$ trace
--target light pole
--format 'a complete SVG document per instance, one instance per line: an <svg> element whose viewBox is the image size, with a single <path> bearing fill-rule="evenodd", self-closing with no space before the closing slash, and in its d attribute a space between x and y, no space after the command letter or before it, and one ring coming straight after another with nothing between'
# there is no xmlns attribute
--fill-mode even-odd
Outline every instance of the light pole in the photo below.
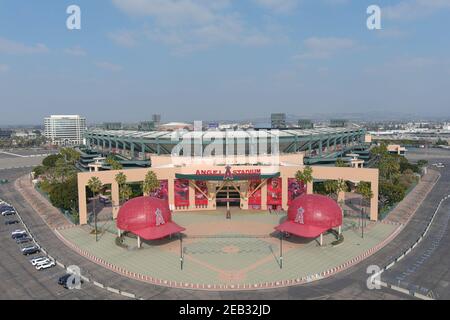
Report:
<svg viewBox="0 0 450 320"><path fill-rule="evenodd" d="M284 268L283 267L283 246L282 248L283 241L282 243L283 235L283 231L281 231L280 234L280 269Z"/></svg>

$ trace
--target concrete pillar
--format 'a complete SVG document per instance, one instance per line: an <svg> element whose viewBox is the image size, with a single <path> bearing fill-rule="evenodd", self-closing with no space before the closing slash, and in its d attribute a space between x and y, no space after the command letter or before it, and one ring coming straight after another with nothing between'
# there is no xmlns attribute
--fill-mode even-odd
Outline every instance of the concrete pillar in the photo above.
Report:
<svg viewBox="0 0 450 320"><path fill-rule="evenodd" d="M194 209L196 208L195 201L195 192L196 190L194 186L192 185L196 182L195 181L191 181L189 184L189 208Z"/></svg>
<svg viewBox="0 0 450 320"><path fill-rule="evenodd" d="M320 246L323 246L323 234L320 234Z"/></svg>
<svg viewBox="0 0 450 320"><path fill-rule="evenodd" d="M170 209L173 210L175 209L175 204L174 187L174 181L175 177L173 176L168 179L168 197Z"/></svg>
<svg viewBox="0 0 450 320"><path fill-rule="evenodd" d="M137 244L138 248L141 248L141 240L140 236L137 236Z"/></svg>
<svg viewBox="0 0 450 320"><path fill-rule="evenodd" d="M342 231L342 226L339 226L338 230L338 234L341 235Z"/></svg>
<svg viewBox="0 0 450 320"><path fill-rule="evenodd" d="M307 194L312 194L314 193L313 186L313 182L308 182L307 185Z"/></svg>
<svg viewBox="0 0 450 320"><path fill-rule="evenodd" d="M283 210L288 210L288 177L284 176L280 179L282 179L282 206Z"/></svg>
<svg viewBox="0 0 450 320"><path fill-rule="evenodd" d="M113 219L116 219L120 208L119 185L115 181L111 183L111 189L112 211Z"/></svg>
<svg viewBox="0 0 450 320"><path fill-rule="evenodd" d="M338 195L337 202L340 203L345 201L345 192L342 191L338 193Z"/></svg>
<svg viewBox="0 0 450 320"><path fill-rule="evenodd" d="M121 230L119 229L117 229L118 233L118 237L121 237Z"/></svg>
<svg viewBox="0 0 450 320"><path fill-rule="evenodd" d="M86 186L79 178L78 182L79 208L79 221L80 225L86 225L87 223L87 213L86 192Z"/></svg>
<svg viewBox="0 0 450 320"><path fill-rule="evenodd" d="M267 210L267 180L266 183L265 181L261 187L261 209L263 210Z"/></svg>
<svg viewBox="0 0 450 320"><path fill-rule="evenodd" d="M378 185L378 174L375 180L370 181L371 183L371 188L373 195L372 199L370 201L370 220L373 221L377 221L378 219L378 196L379 198L378 190L379 186Z"/></svg>

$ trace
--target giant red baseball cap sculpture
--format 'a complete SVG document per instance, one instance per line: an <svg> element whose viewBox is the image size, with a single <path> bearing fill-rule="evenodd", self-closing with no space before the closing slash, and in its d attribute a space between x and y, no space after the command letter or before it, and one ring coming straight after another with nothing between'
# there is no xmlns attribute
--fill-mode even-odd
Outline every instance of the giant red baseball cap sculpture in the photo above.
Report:
<svg viewBox="0 0 450 320"><path fill-rule="evenodd" d="M117 228L123 231L129 231L147 240L154 240L161 239L167 236L184 231L185 229L172 221L172 217L168 202L165 200L147 196L135 198L125 203L119 210L117 220Z"/></svg>
<svg viewBox="0 0 450 320"><path fill-rule="evenodd" d="M326 196L315 194L307 194L296 198L291 203L288 209L288 215L287 220L275 228L277 230L283 232L287 232L294 235L306 238L315 238L331 228L342 226L342 211L336 201Z"/></svg>

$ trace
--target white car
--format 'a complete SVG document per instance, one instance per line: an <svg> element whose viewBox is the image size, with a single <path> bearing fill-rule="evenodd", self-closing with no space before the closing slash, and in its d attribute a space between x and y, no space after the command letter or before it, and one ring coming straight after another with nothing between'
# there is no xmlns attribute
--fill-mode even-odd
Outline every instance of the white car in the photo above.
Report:
<svg viewBox="0 0 450 320"><path fill-rule="evenodd" d="M26 234L26 231L25 230L21 230L20 229L13 231L11 234L11 236L22 234Z"/></svg>
<svg viewBox="0 0 450 320"><path fill-rule="evenodd" d="M35 266L36 270L44 270L52 267L56 265L54 261L50 261L44 264L39 264Z"/></svg>
<svg viewBox="0 0 450 320"><path fill-rule="evenodd" d="M45 263L52 261L47 257L38 257L40 258L35 258L30 260L31 264L34 266Z"/></svg>
<svg viewBox="0 0 450 320"><path fill-rule="evenodd" d="M439 168L444 168L446 167L442 164L440 164L435 167Z"/></svg>
<svg viewBox="0 0 450 320"><path fill-rule="evenodd" d="M2 211L1 215L4 216L8 216L16 214L16 212L12 210L8 210L6 211Z"/></svg>

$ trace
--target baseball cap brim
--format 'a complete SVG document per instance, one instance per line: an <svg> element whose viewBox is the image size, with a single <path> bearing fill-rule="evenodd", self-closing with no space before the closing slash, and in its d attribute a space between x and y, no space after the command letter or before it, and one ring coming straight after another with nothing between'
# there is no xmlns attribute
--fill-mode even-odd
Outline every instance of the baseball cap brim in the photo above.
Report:
<svg viewBox="0 0 450 320"><path fill-rule="evenodd" d="M132 232L137 235L146 240L154 240L161 239L167 236L181 232L187 229L181 227L175 223L173 222L168 222L164 224L159 226L153 226L133 231Z"/></svg>
<svg viewBox="0 0 450 320"><path fill-rule="evenodd" d="M297 223L293 221L285 221L285 222L274 228L277 230L283 232L287 232L295 235L298 236L306 238L315 238L317 237L324 232L327 231L327 228L309 225L301 224Z"/></svg>

